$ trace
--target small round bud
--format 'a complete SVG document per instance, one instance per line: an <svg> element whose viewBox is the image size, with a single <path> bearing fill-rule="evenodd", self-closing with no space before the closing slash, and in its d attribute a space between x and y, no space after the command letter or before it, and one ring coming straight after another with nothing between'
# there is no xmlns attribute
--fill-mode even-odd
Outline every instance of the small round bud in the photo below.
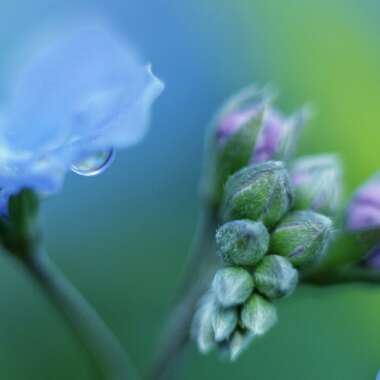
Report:
<svg viewBox="0 0 380 380"><path fill-rule="evenodd" d="M254 280L256 288L260 293L271 299L279 298L290 295L296 288L298 281L298 272L286 258L275 255L269 255L264 257L257 267L254 273Z"/></svg>
<svg viewBox="0 0 380 380"><path fill-rule="evenodd" d="M269 234L265 226L260 222L255 222L247 220L237 220L226 223L217 230L216 237L216 242L218 253L225 263L246 266L256 264L267 252L269 245Z"/></svg>
<svg viewBox="0 0 380 380"><path fill-rule="evenodd" d="M309 117L310 112L307 107L303 107L300 111L290 118L286 117L276 110L272 108L268 107L264 115L262 128L260 130L251 162L255 163L259 163L271 160L278 160L285 161L289 159L293 154L298 141L300 132L306 121Z"/></svg>
<svg viewBox="0 0 380 380"><path fill-rule="evenodd" d="M250 273L242 268L234 267L229 267L218 270L213 280L212 287L217 299L222 306L229 307L241 304L245 302L253 291L254 286L252 277Z"/></svg>
<svg viewBox="0 0 380 380"><path fill-rule="evenodd" d="M363 231L376 230L380 229L380 173L378 173L357 190L348 208L347 215L347 229L353 232L359 232Z"/></svg>
<svg viewBox="0 0 380 380"><path fill-rule="evenodd" d="M229 338L229 337L235 329L237 325L238 321L238 314L236 308L229 308L217 307L214 311L212 318L212 324L214 332L215 341L220 342Z"/></svg>
<svg viewBox="0 0 380 380"><path fill-rule="evenodd" d="M241 313L241 321L244 327L251 331L254 334L259 336L263 335L273 327L277 321L277 314L275 306L271 303L258 294L253 294L247 302L243 307Z"/></svg>
<svg viewBox="0 0 380 380"><path fill-rule="evenodd" d="M201 298L201 299L192 321L191 330L191 334L194 340L196 341L199 351L203 353L207 353L213 349L216 345L215 341L214 332L212 321L213 315L217 307L213 293L208 293Z"/></svg>
<svg viewBox="0 0 380 380"><path fill-rule="evenodd" d="M288 175L283 163L279 162L271 161L256 165L252 165L241 170L230 177L226 184L225 190L224 213L225 220L240 219L248 219L258 221L262 221L266 226L273 227L287 213L292 203L292 192Z"/></svg>
<svg viewBox="0 0 380 380"><path fill-rule="evenodd" d="M290 176L292 181L295 197L295 201L294 205L296 209L310 209L328 215L334 215L340 204L342 191L341 164L339 159L334 155L318 155L314 156L304 157L295 161L290 171Z"/></svg>
<svg viewBox="0 0 380 380"><path fill-rule="evenodd" d="M271 241L271 252L288 258L294 266L300 266L309 265L319 261L323 256L332 237L333 225L331 219L325 216L312 211L297 211L290 214L280 223L272 234Z"/></svg>
<svg viewBox="0 0 380 380"><path fill-rule="evenodd" d="M228 344L228 349L229 359L232 361L236 361L241 354L246 350L254 339L255 337L256 336L249 331L240 331L238 330L233 334Z"/></svg>

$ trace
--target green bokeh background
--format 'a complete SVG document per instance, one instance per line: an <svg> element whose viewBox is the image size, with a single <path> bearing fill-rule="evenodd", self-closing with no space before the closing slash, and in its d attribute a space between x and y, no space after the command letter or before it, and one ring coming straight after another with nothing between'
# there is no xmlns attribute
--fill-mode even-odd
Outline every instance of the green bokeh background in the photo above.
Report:
<svg viewBox="0 0 380 380"><path fill-rule="evenodd" d="M119 154L113 167L101 176L89 179L70 175L61 194L45 201L42 215L46 245L54 259L94 305L126 346L141 371L145 368L184 267L187 249L194 229L197 210L197 183L200 172L205 128L212 114L225 97L251 82L272 83L280 89L279 104L288 112L305 102L313 103L317 113L302 141L300 153L338 151L344 161L347 194L380 167L379 143L380 137L380 3L375 0L180 0L12 1L2 0L0 17L0 83L6 83L8 77L5 63L12 50L42 26L60 24L69 19L91 15L105 19L130 38L153 64L156 72L167 84L166 92L156 104L151 131L142 144ZM216 355L200 356L192 345L181 370L174 375L173 379L339 380L374 380L380 365L380 288L357 285L326 289L301 288L294 297L279 303L280 324L267 336L260 340L234 365L220 361ZM55 312L20 269L6 255L0 257L0 379L91 380L86 358ZM0 94L4 96L6 86L0 86Z"/></svg>

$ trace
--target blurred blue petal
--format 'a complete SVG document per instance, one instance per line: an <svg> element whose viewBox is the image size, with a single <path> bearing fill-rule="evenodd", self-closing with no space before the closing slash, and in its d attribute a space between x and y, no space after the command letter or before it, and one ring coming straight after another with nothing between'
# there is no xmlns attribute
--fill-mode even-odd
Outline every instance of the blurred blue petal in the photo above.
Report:
<svg viewBox="0 0 380 380"><path fill-rule="evenodd" d="M73 163L102 150L127 147L140 141L147 131L150 109L154 101L163 89L163 84L152 74L150 65L143 64L132 48L121 41L108 30L96 27L91 27L66 33L49 46L42 47L37 53L19 72L12 85L9 96L10 100L0 118L0 186L3 194L16 191L22 187L31 187L38 191L49 192L56 191L62 183L64 175Z"/></svg>

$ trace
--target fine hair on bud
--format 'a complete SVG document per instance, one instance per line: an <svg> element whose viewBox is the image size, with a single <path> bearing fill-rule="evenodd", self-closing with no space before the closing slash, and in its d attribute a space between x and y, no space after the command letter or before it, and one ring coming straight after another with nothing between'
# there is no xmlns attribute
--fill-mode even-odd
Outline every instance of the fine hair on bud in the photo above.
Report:
<svg viewBox="0 0 380 380"><path fill-rule="evenodd" d="M299 267L309 266L318 263L323 257L332 238L333 232L333 224L330 218L313 211L295 211L286 216L282 222L278 225L272 234L271 239L271 250L274 254L286 257L294 266Z"/></svg>
<svg viewBox="0 0 380 380"><path fill-rule="evenodd" d="M290 185L290 180L286 168L282 162L270 161L255 165L251 165L241 170L230 177L226 184L225 189L223 212L224 220L247 219L255 221L261 221L268 227L272 227L277 224L280 220L289 210L292 204L292 189Z"/></svg>
<svg viewBox="0 0 380 380"><path fill-rule="evenodd" d="M226 308L219 306L214 309L212 317L212 324L214 332L215 342L221 342L229 338L232 333L235 329L238 323L238 312L236 308Z"/></svg>
<svg viewBox="0 0 380 380"><path fill-rule="evenodd" d="M218 302L224 307L229 307L241 304L245 302L251 294L254 288L254 285L252 275L245 269L238 267L227 267L218 270L214 277L212 284L212 288L216 296Z"/></svg>
<svg viewBox="0 0 380 380"><path fill-rule="evenodd" d="M244 305L241 312L241 319L242 325L254 334L258 336L263 335L267 332L274 326L277 321L277 314L275 306L271 302L267 300L263 297L257 294L253 294L249 299Z"/></svg>
<svg viewBox="0 0 380 380"><path fill-rule="evenodd" d="M199 351L203 353L208 353L216 346L213 325L213 315L217 307L214 294L211 292L207 292L201 299L198 304L198 306L192 321L191 330L191 335L195 341L198 347Z"/></svg>
<svg viewBox="0 0 380 380"><path fill-rule="evenodd" d="M216 242L218 254L226 264L230 264L246 266L255 264L261 260L268 251L270 237L266 228L262 222L255 222L247 220L237 220L235 221L228 222L221 226L216 233Z"/></svg>
<svg viewBox="0 0 380 380"><path fill-rule="evenodd" d="M244 351L248 348L251 343L255 338L255 335L248 330L242 331L244 330L236 330L227 344L227 354L230 361L236 361Z"/></svg>
<svg viewBox="0 0 380 380"><path fill-rule="evenodd" d="M290 295L296 288L298 281L298 271L293 266L287 258L275 255L268 255L263 258L254 271L254 280L257 291L268 298L273 299L284 297Z"/></svg>

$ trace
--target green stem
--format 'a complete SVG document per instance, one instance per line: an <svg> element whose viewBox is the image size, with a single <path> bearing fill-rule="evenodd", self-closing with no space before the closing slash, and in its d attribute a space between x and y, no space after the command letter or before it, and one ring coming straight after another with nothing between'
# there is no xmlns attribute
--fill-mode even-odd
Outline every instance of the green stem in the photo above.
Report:
<svg viewBox="0 0 380 380"><path fill-rule="evenodd" d="M215 256L213 248L215 231L217 226L217 213L216 209L208 204L205 204L201 212L189 256L189 260L181 287L177 297L177 303L173 308L171 314L165 327L157 349L158 353L147 379L158 380L165 378L178 362L189 340L190 327L193 315L199 298L208 286L212 273L214 272Z"/></svg>
<svg viewBox="0 0 380 380"><path fill-rule="evenodd" d="M85 299L77 290L65 277L44 252L40 251L19 257L25 268L31 275L42 289L76 335L91 358L97 370L98 378L106 380L130 380L138 378L135 371L131 366L129 359L122 347L113 334L96 312Z"/></svg>

